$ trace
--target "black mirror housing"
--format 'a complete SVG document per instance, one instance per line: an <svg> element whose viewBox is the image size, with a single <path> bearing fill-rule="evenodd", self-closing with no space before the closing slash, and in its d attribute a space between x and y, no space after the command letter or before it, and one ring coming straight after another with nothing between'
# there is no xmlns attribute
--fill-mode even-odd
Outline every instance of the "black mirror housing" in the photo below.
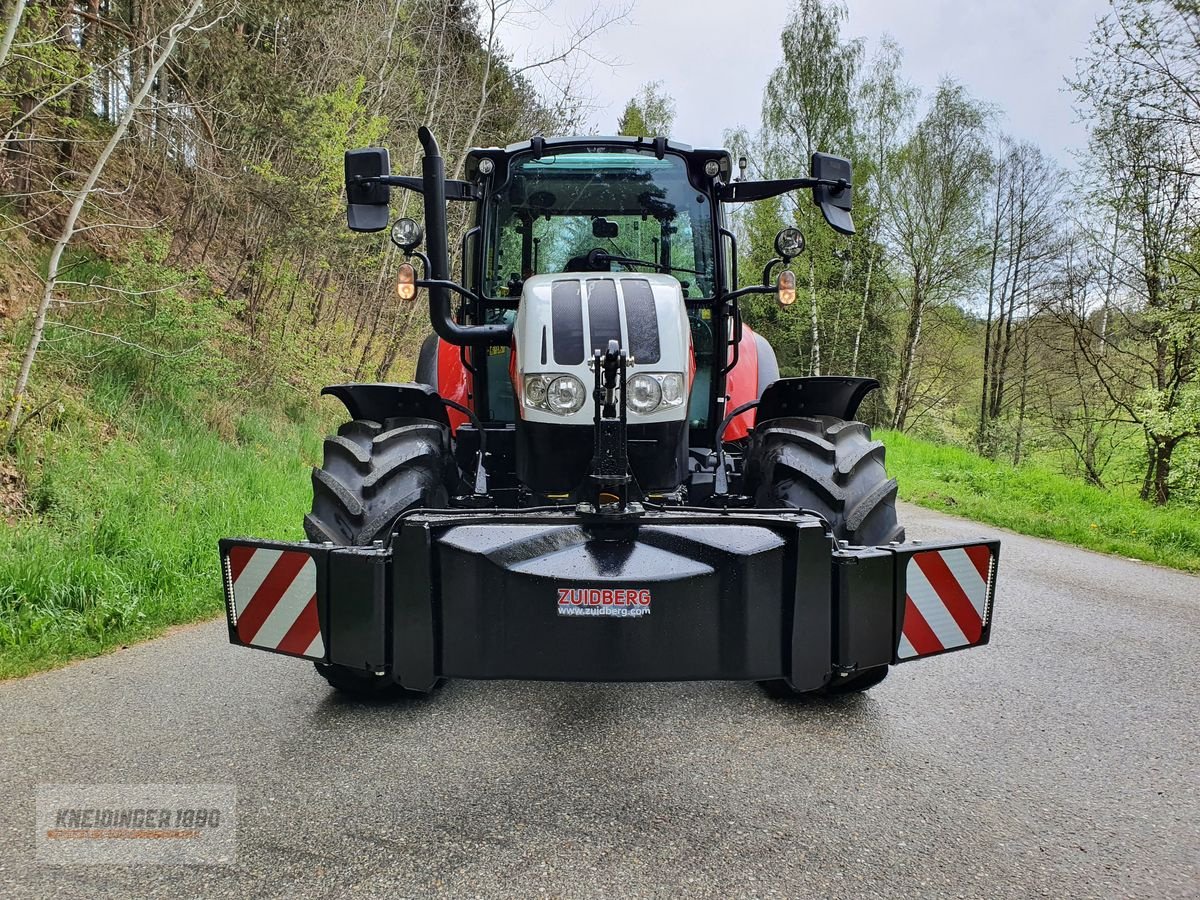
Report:
<svg viewBox="0 0 1200 900"><path fill-rule="evenodd" d="M847 235L855 234L855 228L850 211L852 206L852 168L849 160L815 151L811 159L811 173L814 179L832 182L842 182L845 186L832 186L828 184L821 184L813 187L813 201L820 209L826 221L834 230Z"/></svg>
<svg viewBox="0 0 1200 900"><path fill-rule="evenodd" d="M344 156L344 170L347 200L347 223L350 230L357 232L378 232L387 228L389 219L390 186L378 181L369 181L364 184L364 179L387 178L390 174L389 152L384 148L366 148L347 151Z"/></svg>

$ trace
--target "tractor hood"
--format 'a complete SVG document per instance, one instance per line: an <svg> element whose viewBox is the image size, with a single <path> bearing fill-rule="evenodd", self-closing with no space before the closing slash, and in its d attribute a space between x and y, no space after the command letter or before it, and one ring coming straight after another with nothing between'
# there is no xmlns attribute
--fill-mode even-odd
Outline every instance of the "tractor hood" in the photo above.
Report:
<svg viewBox="0 0 1200 900"><path fill-rule="evenodd" d="M679 280L660 274L590 272L538 275L525 280L514 329L514 388L521 418L529 422L591 426L595 409L591 394L594 378L589 364L596 350L603 352L612 339L629 354L630 401L628 405L630 425L676 422L686 419L692 367L691 337L685 302ZM566 376L577 380L578 385L558 381Z"/></svg>

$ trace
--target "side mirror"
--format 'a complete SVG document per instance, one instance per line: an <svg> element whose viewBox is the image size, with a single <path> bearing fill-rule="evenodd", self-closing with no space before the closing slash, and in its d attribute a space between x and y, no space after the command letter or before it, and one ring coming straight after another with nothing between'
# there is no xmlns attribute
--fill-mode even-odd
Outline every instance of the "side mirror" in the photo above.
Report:
<svg viewBox="0 0 1200 900"><path fill-rule="evenodd" d="M358 232L376 232L386 229L389 219L390 187L375 180L364 183L364 179L375 179L390 176L390 165L388 152L384 147L346 151L344 158L344 170L347 199L347 223L350 230Z"/></svg>
<svg viewBox="0 0 1200 900"><path fill-rule="evenodd" d="M815 151L811 159L811 173L813 178L834 182L840 182L845 186L818 185L813 188L813 201L820 209L826 221L832 228L840 233L849 235L855 233L855 228L850 212L852 204L852 170L849 160Z"/></svg>

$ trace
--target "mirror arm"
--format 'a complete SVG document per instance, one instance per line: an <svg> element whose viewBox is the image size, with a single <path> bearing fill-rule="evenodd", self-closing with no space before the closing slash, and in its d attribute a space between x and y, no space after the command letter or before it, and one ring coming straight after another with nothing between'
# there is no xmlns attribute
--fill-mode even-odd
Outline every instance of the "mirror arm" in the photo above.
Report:
<svg viewBox="0 0 1200 900"><path fill-rule="evenodd" d="M763 270L762 287L771 287L771 291L775 289L770 284L770 274L775 265L781 263L785 265L790 261L785 258L780 257L776 257L769 260Z"/></svg>
<svg viewBox="0 0 1200 900"><path fill-rule="evenodd" d="M853 185L844 179L833 180L809 177L750 182L740 181L721 186L716 194L722 202L750 202L778 196L789 191L824 186L834 188L833 194L838 194Z"/></svg>
<svg viewBox="0 0 1200 900"><path fill-rule="evenodd" d="M383 184L423 194L424 188L422 177L389 175L374 177L355 177L353 181L362 185ZM478 186L470 182L450 179L445 179L445 200L468 201L477 201L482 199L482 191Z"/></svg>
<svg viewBox="0 0 1200 900"><path fill-rule="evenodd" d="M776 292L776 287L772 285L750 285L721 295L720 300L727 303L745 296L751 295L772 294Z"/></svg>

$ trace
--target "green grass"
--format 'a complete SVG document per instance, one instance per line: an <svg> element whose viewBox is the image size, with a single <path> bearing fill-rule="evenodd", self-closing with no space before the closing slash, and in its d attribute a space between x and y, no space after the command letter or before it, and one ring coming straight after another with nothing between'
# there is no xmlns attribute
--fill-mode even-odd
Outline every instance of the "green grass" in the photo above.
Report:
<svg viewBox="0 0 1200 900"><path fill-rule="evenodd" d="M278 322L263 320L261 344L251 347L245 335L242 304L216 292L204 274L172 269L161 263L167 239L158 236L134 246L119 264L81 254L71 259L72 271L110 283L155 291L153 302L77 308L69 319L77 325L125 337L123 344L78 331L50 330L39 354L26 410L37 415L21 431L14 455L0 449L5 476L17 472L24 495L0 517L0 679L40 670L149 637L171 626L221 614L218 538L243 535L300 540L302 519L312 500L308 468L319 460L321 438L330 429L335 403L318 400L318 385L344 380L337 354L317 354L320 334L293 328L284 338ZM0 384L11 385L29 330L28 315L0 337ZM11 267L0 247L0 273Z"/></svg>
<svg viewBox="0 0 1200 900"><path fill-rule="evenodd" d="M1182 506L1154 507L1127 493L1107 492L1045 468L997 463L956 447L925 442L898 432L876 432L886 445L889 473L898 479L903 500L1030 535L1049 538L1091 549L1156 563L1189 571L1200 571L1200 520L1196 510Z"/></svg>
<svg viewBox="0 0 1200 900"><path fill-rule="evenodd" d="M237 424L238 442L227 443L205 425L182 417L166 406L146 405L119 420L123 433L98 447L75 432L49 432L41 448L42 465L20 467L40 474L28 488L27 502L37 513L0 532L0 678L24 674L152 636L166 627L214 616L222 611L216 545L219 537L244 535L300 539L300 524L311 500L306 468L317 458L321 425L243 417Z"/></svg>

